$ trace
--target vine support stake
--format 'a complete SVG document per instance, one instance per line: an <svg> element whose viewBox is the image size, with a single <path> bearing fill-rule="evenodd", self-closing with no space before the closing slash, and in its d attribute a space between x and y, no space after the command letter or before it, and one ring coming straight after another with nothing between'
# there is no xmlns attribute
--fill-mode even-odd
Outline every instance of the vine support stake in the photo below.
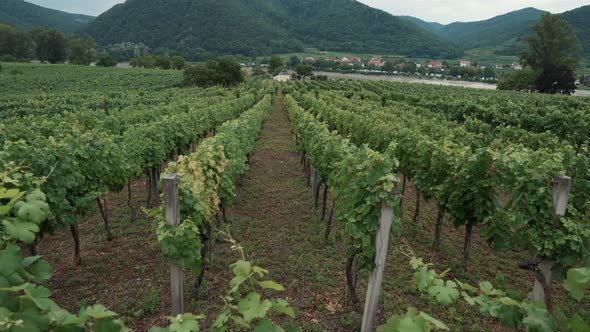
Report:
<svg viewBox="0 0 590 332"><path fill-rule="evenodd" d="M320 178L318 173L316 169L312 167L313 179L313 190L312 197L314 201L314 205L317 209L318 205L318 201L320 188Z"/></svg>
<svg viewBox="0 0 590 332"><path fill-rule="evenodd" d="M539 270L535 279L533 290L533 297L534 301L544 302L549 311L552 312L551 292L552 274L551 270L555 262L548 257L541 257L541 261L538 265ZM554 178L553 187L553 203L556 222L565 215L569 199L569 195L571 188L572 179L570 177L563 175L559 175Z"/></svg>
<svg viewBox="0 0 590 332"><path fill-rule="evenodd" d="M178 178L177 174L165 174L163 177L163 186L165 205L165 213L167 225L178 226L180 223L179 200L178 193ZM170 265L170 282L172 305L172 317L184 313L184 276L182 268L177 264L175 260L171 260Z"/></svg>
<svg viewBox="0 0 590 332"><path fill-rule="evenodd" d="M381 209L380 226L376 236L376 244L375 267L370 276L364 309L361 332L373 332L375 329L375 322L379 298L385 265L391 228L393 220L393 209L384 201ZM397 183L394 190L389 196L395 196L397 191Z"/></svg>

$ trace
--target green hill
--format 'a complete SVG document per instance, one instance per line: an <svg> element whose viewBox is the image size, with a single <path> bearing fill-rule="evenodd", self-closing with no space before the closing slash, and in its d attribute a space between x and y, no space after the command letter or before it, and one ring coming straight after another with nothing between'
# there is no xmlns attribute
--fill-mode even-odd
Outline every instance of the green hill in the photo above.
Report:
<svg viewBox="0 0 590 332"><path fill-rule="evenodd" d="M443 25L438 23L426 22L414 17L401 16L401 18L414 23L446 40L466 49L485 48L493 48L498 55L518 55L525 49L523 38L532 32L531 27L537 23L544 11L533 8L526 8L486 20L474 22L458 22L447 25ZM575 30L583 50L583 55L590 55L590 6L585 6L560 14Z"/></svg>
<svg viewBox="0 0 590 332"><path fill-rule="evenodd" d="M573 27L576 32L578 40L582 48L582 53L586 55L590 55L590 5L582 7L560 14Z"/></svg>
<svg viewBox="0 0 590 332"><path fill-rule="evenodd" d="M95 18L91 16L76 14L72 14L61 11L46 8L20 0L0 0L0 23L10 25L19 29L33 29L39 27L54 28L67 33L73 33L79 30Z"/></svg>
<svg viewBox="0 0 590 332"><path fill-rule="evenodd" d="M255 55L301 51L305 46L334 51L362 52L428 56L457 55L459 51L449 43L416 25L384 12L350 0L138 0L129 0L103 13L84 30L95 38L99 44L105 45L123 42L142 42L153 48L164 47L172 49Z"/></svg>

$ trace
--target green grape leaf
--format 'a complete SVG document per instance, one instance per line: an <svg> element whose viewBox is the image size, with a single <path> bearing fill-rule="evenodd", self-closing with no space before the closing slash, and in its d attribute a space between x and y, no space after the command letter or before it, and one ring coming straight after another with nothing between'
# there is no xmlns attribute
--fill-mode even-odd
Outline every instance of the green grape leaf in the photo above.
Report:
<svg viewBox="0 0 590 332"><path fill-rule="evenodd" d="M292 318L295 318L295 313L293 309L289 305L287 301L283 299L276 299L272 301L272 308L278 312L286 315Z"/></svg>
<svg viewBox="0 0 590 332"><path fill-rule="evenodd" d="M527 325L529 332L554 332L555 328L553 319L551 315L547 310L538 308L533 306L525 307L526 315L522 322Z"/></svg>
<svg viewBox="0 0 590 332"><path fill-rule="evenodd" d="M503 325L516 329L518 329L520 326L523 318L519 306L507 306L502 309L500 316Z"/></svg>
<svg viewBox="0 0 590 332"><path fill-rule="evenodd" d="M253 320L257 318L263 318L267 313L272 306L272 302L268 300L260 301L260 295L256 293L251 293L245 298L240 300L238 304L238 310L242 315L247 322L251 322Z"/></svg>
<svg viewBox="0 0 590 332"><path fill-rule="evenodd" d="M220 313L217 317L212 326L216 328L222 328L227 322L228 321L231 314L230 310L228 309L226 309Z"/></svg>
<svg viewBox="0 0 590 332"><path fill-rule="evenodd" d="M51 278L53 271L51 265L47 262L43 260L37 260L27 268L27 271L35 282L39 283L43 283Z"/></svg>
<svg viewBox="0 0 590 332"><path fill-rule="evenodd" d="M29 244L33 242L35 238L35 234L39 231L38 225L34 223L21 221L12 222L8 220L3 220L2 223L6 231L10 236L16 240Z"/></svg>
<svg viewBox="0 0 590 332"><path fill-rule="evenodd" d="M435 328L442 330L449 331L450 329L442 322L423 312L421 312L420 311L419 316L423 318L435 326Z"/></svg>
<svg viewBox="0 0 590 332"><path fill-rule="evenodd" d="M590 268L577 268L568 270L567 274L567 278L564 283L564 287L568 290L575 299L579 301L583 298L585 289L587 287L590 285Z"/></svg>
<svg viewBox="0 0 590 332"><path fill-rule="evenodd" d="M92 329L93 332L118 332L122 330L122 326L117 322L111 319L99 319L93 324Z"/></svg>
<svg viewBox="0 0 590 332"><path fill-rule="evenodd" d="M231 265L232 271L233 272L235 276L244 277L249 277L249 276L252 271L252 265L251 263L246 261L241 260Z"/></svg>
<svg viewBox="0 0 590 332"><path fill-rule="evenodd" d="M118 315L117 314L113 312L106 309L107 308L102 305L98 304L95 305L87 308L83 311L85 315L86 315L94 319L97 319L112 318Z"/></svg>
<svg viewBox="0 0 590 332"><path fill-rule="evenodd" d="M433 284L433 285L428 288L428 293L435 298L438 303L445 305L449 305L455 302L459 298L460 294L457 288L457 284L452 281L446 281L446 283L440 279L436 279Z"/></svg>
<svg viewBox="0 0 590 332"><path fill-rule="evenodd" d="M7 277L11 277L22 265L21 261L22 257L21 255L20 248L14 245L8 245L6 248L0 251L0 266L3 266L0 270L0 275Z"/></svg>
<svg viewBox="0 0 590 332"><path fill-rule="evenodd" d="M269 281L271 280L267 281L263 281L259 282L259 285L264 288L267 289L272 289L278 291L283 291L285 290L283 286L273 281Z"/></svg>
<svg viewBox="0 0 590 332"><path fill-rule="evenodd" d="M429 270L425 267L421 267L418 271L415 272L413 277L414 283L418 289L418 290L423 291L427 289L431 284L436 277L436 273L431 270Z"/></svg>
<svg viewBox="0 0 590 332"><path fill-rule="evenodd" d="M169 327L170 332L199 332L200 328L198 320L205 318L202 316L197 316L190 314L183 314L175 317L169 317L171 323Z"/></svg>

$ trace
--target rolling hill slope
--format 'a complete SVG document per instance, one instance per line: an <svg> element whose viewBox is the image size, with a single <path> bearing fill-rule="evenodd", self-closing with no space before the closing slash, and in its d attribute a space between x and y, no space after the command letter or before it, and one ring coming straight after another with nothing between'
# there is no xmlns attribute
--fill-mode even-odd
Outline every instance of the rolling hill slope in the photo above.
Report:
<svg viewBox="0 0 590 332"><path fill-rule="evenodd" d="M590 5L588 5L566 12L560 15L569 23L570 23L576 32L577 37L582 49L582 54L586 55L590 55Z"/></svg>
<svg viewBox="0 0 590 332"><path fill-rule="evenodd" d="M497 54L512 55L519 55L524 49L523 38L533 32L530 27L537 23L544 11L533 8L526 8L486 20L474 22L458 22L447 25L430 22L426 22L414 17L400 16L405 20L415 23L442 38L466 49L483 48L495 48ZM583 51L583 55L590 55L590 5L560 14L575 30Z"/></svg>
<svg viewBox="0 0 590 332"><path fill-rule="evenodd" d="M426 56L455 55L459 53L455 47L433 34L411 23L384 12L350 0L146 0L129 0L123 4L117 5L101 15L84 30L95 38L99 44L103 45L129 41L142 42L153 48L161 47L200 50L218 53L234 53L253 55L298 51L306 47L314 47L336 51L364 52Z"/></svg>
<svg viewBox="0 0 590 332"><path fill-rule="evenodd" d="M19 29L33 29L39 27L54 28L62 31L66 33L74 33L82 28L95 18L94 17L80 14L72 14L61 11L46 8L20 0L0 0L0 23L10 25Z"/></svg>

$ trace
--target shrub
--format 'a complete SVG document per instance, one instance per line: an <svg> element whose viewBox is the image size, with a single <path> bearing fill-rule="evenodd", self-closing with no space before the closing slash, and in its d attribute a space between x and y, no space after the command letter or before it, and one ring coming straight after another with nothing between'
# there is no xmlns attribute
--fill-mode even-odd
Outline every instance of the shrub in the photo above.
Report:
<svg viewBox="0 0 590 332"><path fill-rule="evenodd" d="M155 58L155 67L167 70L171 69L172 66L171 59L169 56L159 56Z"/></svg>
<svg viewBox="0 0 590 332"><path fill-rule="evenodd" d="M181 56L173 56L171 59L172 67L173 69L180 70L184 69L186 64L185 61L185 59Z"/></svg>
<svg viewBox="0 0 590 332"><path fill-rule="evenodd" d="M104 54L100 56L98 61L96 64L97 66L106 67L114 67L117 65L117 61L109 54Z"/></svg>
<svg viewBox="0 0 590 332"><path fill-rule="evenodd" d="M505 90L518 91L531 92L536 90L535 83L537 76L535 72L529 69L525 69L521 70L514 70L511 74L500 79L497 86L497 90Z"/></svg>
<svg viewBox="0 0 590 332"><path fill-rule="evenodd" d="M194 86L207 87L217 85L222 85L226 87L238 84L244 81L244 77L240 66L237 62L227 59L219 59L187 67L184 72L184 84L188 86Z"/></svg>

